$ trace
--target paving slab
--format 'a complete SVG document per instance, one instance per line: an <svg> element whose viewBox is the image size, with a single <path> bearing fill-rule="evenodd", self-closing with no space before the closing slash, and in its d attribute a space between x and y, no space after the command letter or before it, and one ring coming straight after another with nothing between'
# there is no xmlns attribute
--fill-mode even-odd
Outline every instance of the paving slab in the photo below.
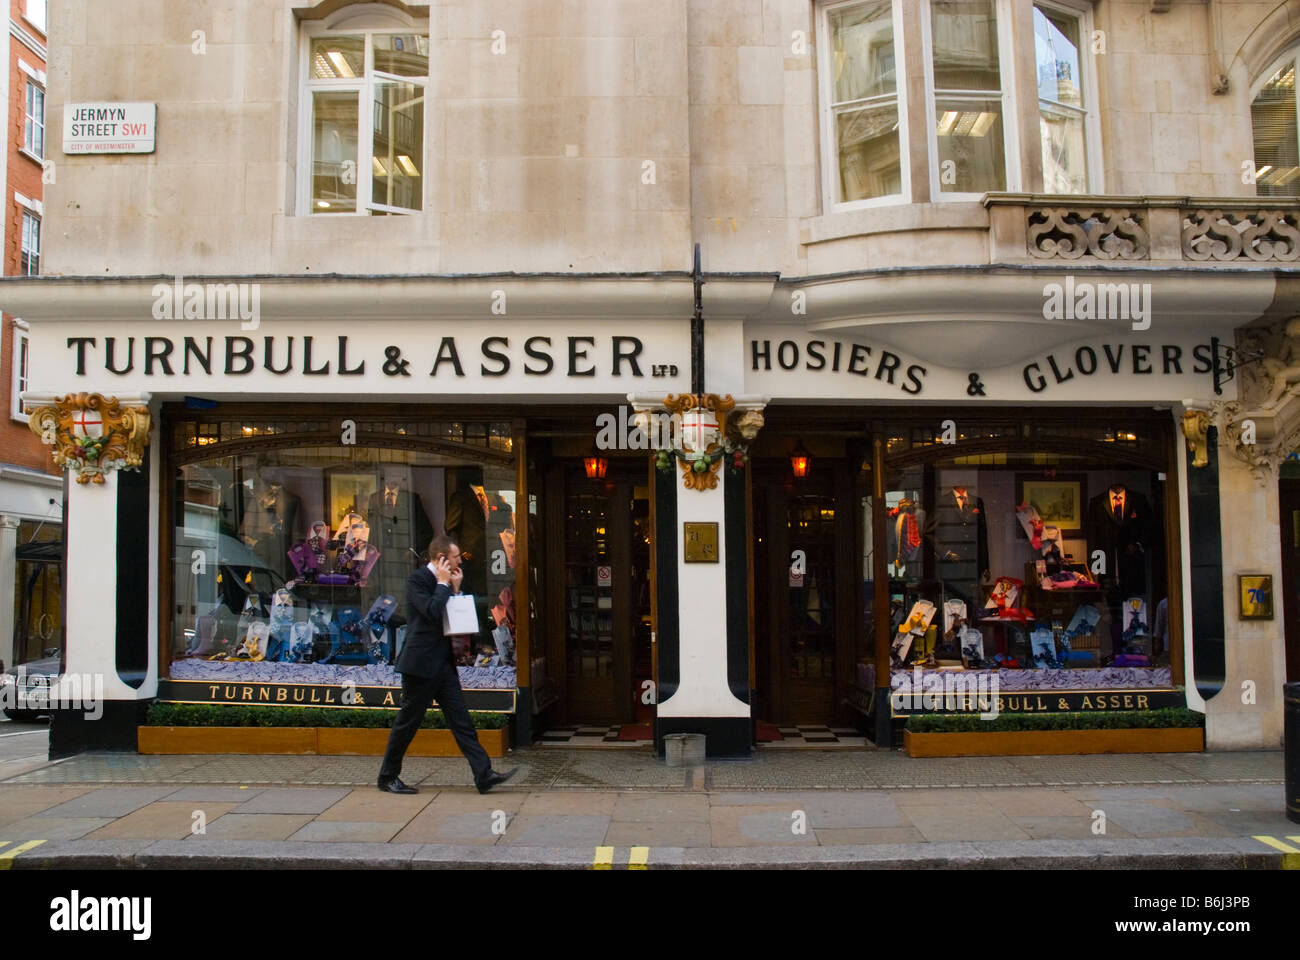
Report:
<svg viewBox="0 0 1300 960"><path fill-rule="evenodd" d="M924 836L914 827L850 827L846 828L817 828L815 832L818 842L824 846L894 844L918 844L926 842Z"/></svg>
<svg viewBox="0 0 1300 960"><path fill-rule="evenodd" d="M1094 824L1099 823L1089 814L1081 816L1010 816L1011 822L1031 839L1087 839L1091 837L1102 836L1113 838L1132 837L1130 833L1114 823L1106 821L1104 834L1094 833Z"/></svg>
<svg viewBox="0 0 1300 960"><path fill-rule="evenodd" d="M291 841L364 842L386 843L394 837L402 827L400 823L369 821L365 822L323 821L318 819L310 822L287 838Z"/></svg>
<svg viewBox="0 0 1300 960"><path fill-rule="evenodd" d="M642 794L620 794L616 796L612 811L614 821L623 823L630 822L690 822L707 823L709 819L710 798L706 795L694 793Z"/></svg>
<svg viewBox="0 0 1300 960"><path fill-rule="evenodd" d="M653 821L621 822L612 821L605 836L603 846L639 846L706 847L711 844L711 832L709 823L700 821L681 821L675 822Z"/></svg>
<svg viewBox="0 0 1300 960"><path fill-rule="evenodd" d="M228 801L240 803L250 800L264 791L265 787L206 785L184 787L166 795L163 800L180 802L221 802Z"/></svg>
<svg viewBox="0 0 1300 960"><path fill-rule="evenodd" d="M712 846L782 846L817 845L817 838L805 817L801 823L794 816L790 805L748 805L714 806L710 812ZM795 828L801 824L804 831L796 834Z"/></svg>
<svg viewBox="0 0 1300 960"><path fill-rule="evenodd" d="M46 809L36 816L60 818L72 818L95 817L114 818L124 816L174 791L170 786L126 786L102 788L91 791Z"/></svg>
<svg viewBox="0 0 1300 960"><path fill-rule="evenodd" d="M375 788L359 788L352 791L317 816L317 821L385 822L406 823L432 802L439 795L432 790L413 795L404 795L382 792Z"/></svg>
<svg viewBox="0 0 1300 960"><path fill-rule="evenodd" d="M1206 837L1230 836L1231 832L1202 815L1173 809L1171 801L1160 797L1145 801L1133 800L1112 800L1099 803L1098 807L1106 816L1107 829L1114 825L1139 838Z"/></svg>
<svg viewBox="0 0 1300 960"><path fill-rule="evenodd" d="M247 841L273 841L284 840L314 818L309 814L245 814L231 812L207 824L205 834L201 836L192 835L178 842L196 842L203 839L213 839Z"/></svg>
<svg viewBox="0 0 1300 960"><path fill-rule="evenodd" d="M1093 808L1061 790L1040 788L1012 790L981 790L978 794L979 798L1001 813L1015 817L1089 817Z"/></svg>
<svg viewBox="0 0 1300 960"><path fill-rule="evenodd" d="M286 788L268 788L239 806L234 812L242 814L321 814L351 793L347 788Z"/></svg>
<svg viewBox="0 0 1300 960"><path fill-rule="evenodd" d="M572 792L549 791L529 794L519 811L524 815L597 814L612 816L618 797L611 793Z"/></svg>
<svg viewBox="0 0 1300 960"><path fill-rule="evenodd" d="M114 818L70 818L33 816L7 824L0 831L0 840L21 841L36 839L48 840L57 839L76 839L114 822Z"/></svg>
<svg viewBox="0 0 1300 960"><path fill-rule="evenodd" d="M181 839L193 834L193 828L198 821L195 817L196 812L202 812L204 826L238 805L230 802L190 801L159 801L147 805L96 830L89 837L95 839L141 838L162 839Z"/></svg>
<svg viewBox="0 0 1300 960"><path fill-rule="evenodd" d="M544 814L528 815L520 813L510 824L498 844L529 846L593 848L603 843L611 822L609 815L564 815Z"/></svg>
<svg viewBox="0 0 1300 960"><path fill-rule="evenodd" d="M500 817L493 817L494 811L457 811L445 809L427 810L407 824L393 838L395 842L433 844L479 845L491 846L498 843L502 835L501 828L508 830L515 814L503 810Z"/></svg>

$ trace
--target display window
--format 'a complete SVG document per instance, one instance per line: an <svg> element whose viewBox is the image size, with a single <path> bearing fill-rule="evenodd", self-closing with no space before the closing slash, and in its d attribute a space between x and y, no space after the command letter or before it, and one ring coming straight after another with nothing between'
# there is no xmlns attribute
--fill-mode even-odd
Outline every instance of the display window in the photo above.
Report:
<svg viewBox="0 0 1300 960"><path fill-rule="evenodd" d="M1002 689L1103 689L1113 687L1169 687L1172 681L1164 432L1155 424L1124 426L989 423L946 432L919 428L894 429L889 439L884 504L890 603L891 666L895 673L922 670L998 671Z"/></svg>
<svg viewBox="0 0 1300 960"><path fill-rule="evenodd" d="M430 538L444 531L460 545L463 562L462 592L473 596L478 628L452 638L463 686L512 690L516 685L514 587L515 469L510 423L408 422L353 417L348 420L188 419L172 424L170 678L401 686L393 665L405 639L405 586L410 573L425 562Z"/></svg>

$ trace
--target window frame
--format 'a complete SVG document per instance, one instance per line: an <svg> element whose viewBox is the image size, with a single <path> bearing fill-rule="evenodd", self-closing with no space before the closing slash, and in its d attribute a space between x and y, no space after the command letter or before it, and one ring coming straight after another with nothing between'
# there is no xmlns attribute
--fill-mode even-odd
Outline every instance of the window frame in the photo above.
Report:
<svg viewBox="0 0 1300 960"><path fill-rule="evenodd" d="M1085 145L1087 152L1087 188L1083 194L1051 194L1055 196L1072 196L1105 195L1105 190L1100 117L1098 113L1099 92L1097 82L1096 55L1092 49L1094 22L1091 4L1080 0L1030 0L1031 20L1034 8L1043 7L1063 15L1078 18L1080 25L1080 72L1084 75L1078 80L1085 99L1084 118ZM1041 121L1042 98L1037 96L1037 76L1035 72L1034 85L1036 110ZM1044 175L1040 149L1035 155L1041 179ZM1029 42L1034 43L1032 31ZM1043 191L1047 193L1044 177Z"/></svg>
<svg viewBox="0 0 1300 960"><path fill-rule="evenodd" d="M27 389L30 378L30 336L26 324L15 318L12 325L12 341L10 413L10 420L26 423L30 422L30 416L24 412L21 394Z"/></svg>
<svg viewBox="0 0 1300 960"><path fill-rule="evenodd" d="M358 18L346 17L333 25L322 23L304 24L299 34L299 129L297 215L305 217L334 217L392 215L421 215L429 210L427 182L428 134L428 99L432 81L433 44L428 21L373 23L367 26L349 26ZM373 159L373 108L375 87L384 82L411 83L423 89L423 122L424 139L420 161L420 209L373 203L369 198L373 195L373 167L362 159ZM314 93L327 91L355 91L358 97L356 211L317 214L313 205L313 131ZM405 31L422 33L429 39L428 72L421 76L405 76L374 70L374 35L390 35ZM311 41L326 36L362 36L364 40L363 76L351 79L317 79L311 77Z"/></svg>
<svg viewBox="0 0 1300 960"><path fill-rule="evenodd" d="M997 95L1002 108L1004 167L1004 183L999 190L990 192L1019 192L1021 188L1021 170L1020 135L1017 111L1015 56L1012 25L1014 13L1010 0L994 0L997 19L1000 89ZM934 79L932 12L932 0L920 0L921 36L924 77L927 157L931 202L974 202L982 199L987 192L950 192L942 190L938 148L936 94ZM962 91L968 95L974 91Z"/></svg>
<svg viewBox="0 0 1300 960"><path fill-rule="evenodd" d="M817 35L826 39L817 45L817 65L820 106L819 114L823 133L821 137L822 195L823 210L828 213L838 213L912 203L911 165L912 145L909 132L906 92L907 80L901 0L890 0L895 54L896 91L893 96L898 112L901 179L900 193L879 197L848 201L840 200L841 180L838 159L838 133L832 88L830 56L832 51L830 12L837 9L857 5L871 0L832 0L818 5L816 27ZM886 94L881 96L867 99L886 102Z"/></svg>
<svg viewBox="0 0 1300 960"><path fill-rule="evenodd" d="M1247 107L1252 108L1264 85L1289 61L1298 75L1300 75L1300 42L1290 46L1269 63L1252 82L1248 90ZM1259 161L1255 153L1255 143L1252 129L1251 171L1256 180L1250 185L1254 187L1254 197L1262 199L1284 199L1288 196L1296 197L1296 194L1286 195L1263 195L1259 193L1258 175ZM1297 147L1300 151L1300 90L1297 90L1296 101Z"/></svg>
<svg viewBox="0 0 1300 960"><path fill-rule="evenodd" d="M42 219L41 215L25 207L21 212L20 225L19 263L18 264L19 276L40 276L41 239L40 235L41 231ZM24 257L28 257L29 251L35 255L36 269L33 273L24 268ZM34 248L27 245L28 232L27 227L29 218L33 225L32 234L35 238Z"/></svg>
<svg viewBox="0 0 1300 960"><path fill-rule="evenodd" d="M45 136L46 132L45 113L45 88L33 78L28 77L24 94L24 125L22 150L34 159L45 160ZM34 103L37 95L40 99L40 117L28 111L28 98ZM35 143L35 132L39 129L40 136L39 149ZM33 133L31 145L29 143L29 128Z"/></svg>

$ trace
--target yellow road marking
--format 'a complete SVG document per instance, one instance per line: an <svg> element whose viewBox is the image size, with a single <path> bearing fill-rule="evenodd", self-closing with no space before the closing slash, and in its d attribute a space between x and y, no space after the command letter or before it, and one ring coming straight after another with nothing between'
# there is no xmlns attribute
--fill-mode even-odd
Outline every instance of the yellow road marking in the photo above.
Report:
<svg viewBox="0 0 1300 960"><path fill-rule="evenodd" d="M0 870L6 870L10 869L13 860L16 856L41 844L47 841L41 839L28 841L1 854L0 855Z"/></svg>
<svg viewBox="0 0 1300 960"><path fill-rule="evenodd" d="M0 841L0 848L4 848L3 847L8 845L12 841Z"/></svg>
<svg viewBox="0 0 1300 960"><path fill-rule="evenodd" d="M1254 836L1255 839L1284 853L1291 854L1300 854L1300 850L1270 836Z"/></svg>
<svg viewBox="0 0 1300 960"><path fill-rule="evenodd" d="M595 847L595 854L593 862L593 869L600 870L608 870L612 869L613 858L614 854L614 847L610 846Z"/></svg>
<svg viewBox="0 0 1300 960"><path fill-rule="evenodd" d="M629 870L646 870L647 866L649 851L649 847L641 846L631 848L629 860Z"/></svg>

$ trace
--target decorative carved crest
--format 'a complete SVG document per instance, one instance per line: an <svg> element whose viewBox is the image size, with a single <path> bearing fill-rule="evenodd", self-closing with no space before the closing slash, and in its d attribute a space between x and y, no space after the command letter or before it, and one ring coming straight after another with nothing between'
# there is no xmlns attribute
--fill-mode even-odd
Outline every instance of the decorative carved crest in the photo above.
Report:
<svg viewBox="0 0 1300 960"><path fill-rule="evenodd" d="M106 473L116 469L138 469L142 463L143 451L148 442L150 415L146 407L121 404L119 400L94 393L76 393L57 398L52 405L37 406L30 411L29 427L45 444L53 447L52 456L58 466L76 473L77 482L103 484Z"/></svg>

